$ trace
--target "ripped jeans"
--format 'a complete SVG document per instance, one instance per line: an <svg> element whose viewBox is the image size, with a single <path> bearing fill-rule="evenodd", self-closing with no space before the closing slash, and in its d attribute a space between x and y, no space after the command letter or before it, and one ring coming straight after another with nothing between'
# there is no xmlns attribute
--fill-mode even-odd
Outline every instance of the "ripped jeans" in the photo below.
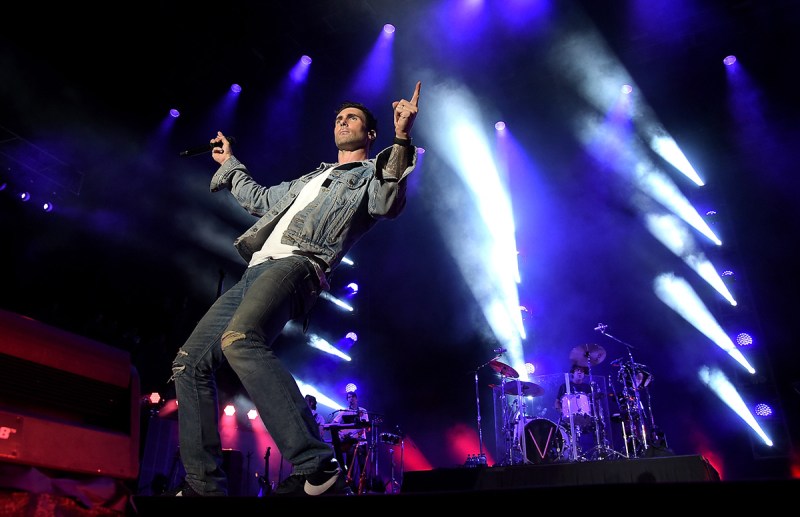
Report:
<svg viewBox="0 0 800 517"><path fill-rule="evenodd" d="M227 360L255 405L261 419L284 459L293 464L293 474L307 474L315 471L322 462L333 457L333 449L319 437L319 429L294 378L273 351L272 344L289 320L305 317L319 296L319 280L310 259L298 256L266 261L247 268L240 280L216 300L199 322L177 354L172 366L172 379L175 383L178 411L180 456L186 473L186 482L201 495L227 495L227 477L222 468L223 455L219 429L220 410L214 372Z"/></svg>

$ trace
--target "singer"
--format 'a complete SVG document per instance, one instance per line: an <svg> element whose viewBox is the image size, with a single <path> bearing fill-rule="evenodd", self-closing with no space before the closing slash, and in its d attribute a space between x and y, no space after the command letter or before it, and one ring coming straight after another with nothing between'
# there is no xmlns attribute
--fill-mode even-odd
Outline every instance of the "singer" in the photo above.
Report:
<svg viewBox="0 0 800 517"><path fill-rule="evenodd" d="M171 363L177 399L180 455L186 474L179 496L223 496L228 494L219 429L215 372L226 361L241 381L284 460L292 464L292 473L272 492L277 496L312 496L351 493L331 445L322 440L318 426L294 378L271 346L289 320L305 320L323 290L329 290L328 277L353 245L379 221L399 217L406 204L407 178L415 168L417 153L410 136L418 111L421 85L418 81L410 98L391 102L394 131L393 144L370 159L370 150L377 137L378 125L375 116L363 103L345 102L336 109L332 127L334 142L338 151L334 162L323 162L315 169L299 178L269 187L258 185L245 165L233 154L230 140L220 131L210 141L213 160L219 165L210 182L211 192L228 190L244 210L258 218L251 227L233 242L247 266L240 280L218 298L199 321Z"/></svg>

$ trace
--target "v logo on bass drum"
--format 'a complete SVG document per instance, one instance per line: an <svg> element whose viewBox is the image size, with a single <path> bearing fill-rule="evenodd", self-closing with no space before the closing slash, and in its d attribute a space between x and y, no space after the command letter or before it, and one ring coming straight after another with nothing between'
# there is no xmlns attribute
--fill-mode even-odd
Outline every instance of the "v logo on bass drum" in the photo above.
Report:
<svg viewBox="0 0 800 517"><path fill-rule="evenodd" d="M568 433L564 428L547 419L541 418L536 418L529 421L524 427L524 453L527 461L535 464L550 463L568 459L571 446Z"/></svg>

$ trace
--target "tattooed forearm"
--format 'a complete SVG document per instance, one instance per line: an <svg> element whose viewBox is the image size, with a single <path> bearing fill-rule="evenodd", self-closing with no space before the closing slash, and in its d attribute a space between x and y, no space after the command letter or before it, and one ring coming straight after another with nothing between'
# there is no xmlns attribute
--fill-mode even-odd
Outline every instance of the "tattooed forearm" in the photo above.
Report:
<svg viewBox="0 0 800 517"><path fill-rule="evenodd" d="M408 165L408 158L412 148L411 146L406 146L394 144L384 169L384 178L399 179Z"/></svg>

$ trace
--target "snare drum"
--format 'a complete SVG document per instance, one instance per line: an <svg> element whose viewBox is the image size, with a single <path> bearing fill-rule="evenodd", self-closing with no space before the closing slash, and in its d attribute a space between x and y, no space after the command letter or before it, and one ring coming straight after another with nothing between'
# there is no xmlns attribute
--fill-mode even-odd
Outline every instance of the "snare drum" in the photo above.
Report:
<svg viewBox="0 0 800 517"><path fill-rule="evenodd" d="M568 420L572 416L575 425L584 426L589 425L592 421L592 413L588 395L584 393L575 393L573 394L565 394L561 399L561 406L562 416L564 420Z"/></svg>
<svg viewBox="0 0 800 517"><path fill-rule="evenodd" d="M535 464L550 463L562 460L569 460L571 445L569 435L564 428L545 418L533 418L524 425L522 441L524 454L527 461Z"/></svg>

